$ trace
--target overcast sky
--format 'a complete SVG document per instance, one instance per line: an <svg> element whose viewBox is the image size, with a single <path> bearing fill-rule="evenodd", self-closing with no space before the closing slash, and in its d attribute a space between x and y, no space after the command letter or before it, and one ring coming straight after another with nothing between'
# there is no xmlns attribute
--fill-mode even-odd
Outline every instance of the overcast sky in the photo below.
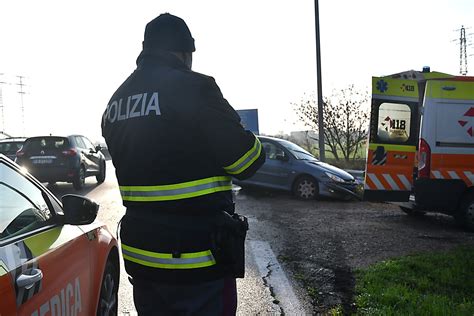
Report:
<svg viewBox="0 0 474 316"><path fill-rule="evenodd" d="M140 51L146 23L161 13L168 12L179 16L186 21L196 41L196 52L193 58L193 70L213 76L231 105L236 109L258 108L259 112L260 132L268 134L301 129L296 120L291 102L297 102L305 94L316 90L314 14L314 1L246 0L234 1L220 0L91 1L52 1L19 0L0 2L0 74L0 80L11 84L2 84L4 110L4 118L0 117L0 128L14 135L57 134L81 133L96 141L100 139L100 118L113 92L135 68L135 61ZM459 43L452 41L460 37L458 30L462 25L473 26L474 0L387 0L383 1L363 0L320 0L320 21L322 44L322 70L324 95L353 83L360 89L369 89L371 76L386 75L412 69L420 70L427 64L434 70L455 74L459 74ZM22 116L17 75L25 76L24 126ZM474 60L470 57L470 74L474 73Z"/></svg>

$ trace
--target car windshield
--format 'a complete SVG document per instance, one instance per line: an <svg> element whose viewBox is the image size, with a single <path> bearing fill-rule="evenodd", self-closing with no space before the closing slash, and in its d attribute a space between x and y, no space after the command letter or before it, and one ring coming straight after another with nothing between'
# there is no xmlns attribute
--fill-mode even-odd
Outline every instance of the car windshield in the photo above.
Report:
<svg viewBox="0 0 474 316"><path fill-rule="evenodd" d="M36 151L47 149L57 149L61 150L66 149L69 147L69 143L67 139L62 137L38 137L36 138L31 138L26 141L25 146L25 150L29 150Z"/></svg>
<svg viewBox="0 0 474 316"><path fill-rule="evenodd" d="M21 142L3 142L1 143L0 144L0 153L6 153L15 152L22 148L23 143Z"/></svg>
<svg viewBox="0 0 474 316"><path fill-rule="evenodd" d="M312 160L316 159L313 155L304 149L297 145L291 142L284 140L279 140L278 142L289 151L299 160Z"/></svg>

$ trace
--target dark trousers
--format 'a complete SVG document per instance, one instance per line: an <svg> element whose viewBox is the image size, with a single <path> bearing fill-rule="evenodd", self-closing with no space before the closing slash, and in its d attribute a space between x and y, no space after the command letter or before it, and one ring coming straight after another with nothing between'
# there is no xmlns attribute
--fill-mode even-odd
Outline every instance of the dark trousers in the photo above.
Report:
<svg viewBox="0 0 474 316"><path fill-rule="evenodd" d="M212 315L236 315L237 297L236 283L235 279L229 278L202 283L181 285L179 284L164 284L142 279L133 279L133 287L134 303L139 316L160 315Z"/></svg>

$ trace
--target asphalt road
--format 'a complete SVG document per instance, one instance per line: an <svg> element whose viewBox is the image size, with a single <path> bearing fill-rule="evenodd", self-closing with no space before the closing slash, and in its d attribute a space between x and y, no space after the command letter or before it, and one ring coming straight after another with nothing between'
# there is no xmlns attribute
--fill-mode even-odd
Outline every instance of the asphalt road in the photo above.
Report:
<svg viewBox="0 0 474 316"><path fill-rule="evenodd" d="M380 261L405 255L429 251L446 250L462 244L474 245L474 233L465 231L456 225L451 217L434 213L419 217L407 216L394 205L382 203L346 202L328 200L302 201L295 199L289 193L244 187L236 198L236 212L248 216L250 228L246 244L246 278L238 280L238 315L277 315L326 314L334 307L342 308L347 315L357 308L353 305L355 284L354 271ZM117 224L124 212L112 164L108 161L106 182L98 186L94 178L88 178L84 189L80 192L74 191L71 184L59 184L51 190L58 196L71 193L86 195L100 204L98 218L107 224L112 233L116 234ZM119 315L136 315L133 303L132 287L128 280L122 264L119 298Z"/></svg>
<svg viewBox="0 0 474 316"><path fill-rule="evenodd" d="M252 228L259 226L258 220L254 217L250 217L250 229L246 244L246 277L238 280L238 315L277 315L281 314L292 315L308 314L312 309L306 294L288 275L287 271L284 271L272 249L272 241L263 239L260 231ZM73 189L71 184L59 183L50 189L56 196L60 197L65 194L79 194L87 196L100 204L98 219L107 224L111 232L116 236L117 224L125 211L122 204L112 164L109 160L107 164L107 172L106 181L98 186L94 177L87 178L85 188L79 192ZM121 261L121 275L119 291L119 315L136 315L133 300L132 286L127 279L127 275ZM245 215L251 214L250 210L238 208L239 212ZM241 200L245 200L245 196L239 195L237 205Z"/></svg>
<svg viewBox="0 0 474 316"><path fill-rule="evenodd" d="M358 308L354 305L355 283L354 270L364 268L378 262L406 255L452 249L460 245L474 245L474 232L468 232L457 225L452 217L441 214L431 213L421 216L408 216L395 205L384 203L373 203L353 201L349 202L330 200L301 201L294 198L288 193L244 187L238 197L237 210L246 214L252 220L254 233L261 240L269 240L273 251L289 278L299 284L292 289L304 289L304 293L299 293L300 300L309 299L310 313L314 315L329 315L332 308L342 309L347 316Z"/></svg>

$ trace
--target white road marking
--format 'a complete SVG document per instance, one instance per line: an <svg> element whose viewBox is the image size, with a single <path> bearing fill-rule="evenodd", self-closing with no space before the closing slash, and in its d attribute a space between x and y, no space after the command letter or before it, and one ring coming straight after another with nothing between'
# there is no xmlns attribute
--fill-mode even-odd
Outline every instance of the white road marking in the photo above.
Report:
<svg viewBox="0 0 474 316"><path fill-rule="evenodd" d="M305 311L294 293L293 289L288 280L283 270L275 256L268 242L254 240L250 240L249 243L257 265L258 271L261 277L265 279L267 283L272 289L279 304L285 315L305 315Z"/></svg>

